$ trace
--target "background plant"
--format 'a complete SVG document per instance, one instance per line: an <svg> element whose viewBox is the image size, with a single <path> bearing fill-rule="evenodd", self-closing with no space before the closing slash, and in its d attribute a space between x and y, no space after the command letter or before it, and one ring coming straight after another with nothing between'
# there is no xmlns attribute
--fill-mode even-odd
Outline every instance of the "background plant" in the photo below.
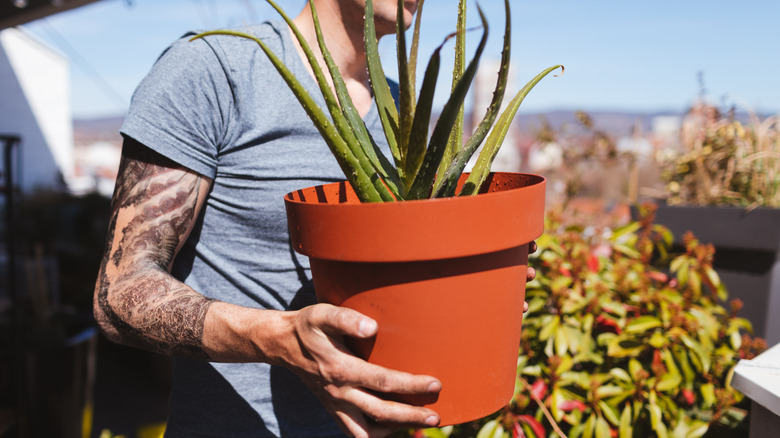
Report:
<svg viewBox="0 0 780 438"><path fill-rule="evenodd" d="M505 0L506 21L501 61L494 95L484 117L471 136L464 142L462 136L464 102L487 42L488 24L482 11L478 6L483 33L472 60L465 63L466 1L460 0L456 32L448 37L432 54L423 77L419 94L415 95L417 54L421 18L424 1L420 0L409 54L407 48L404 23L399 20L396 33L399 77L399 98L397 103L390 91L379 56L372 0L366 0L364 35L371 86L392 156L393 164L381 152L367 130L347 91L343 80L325 44L314 3L310 1L319 46L333 83L331 88L311 48L285 12L271 0L267 0L280 14L290 27L301 45L312 68L325 101L330 118L314 101L298 80L262 40L246 33L231 31L206 32L193 39L216 34L237 36L254 40L266 54L292 90L322 135L361 201L376 202L455 196L457 189L457 182L472 155L483 145L477 161L459 195L472 195L478 192L507 133L509 126L525 96L546 75L562 67L558 65L545 69L520 89L500 116L499 112L506 87L509 67L511 31L509 0ZM447 40L454 36L456 52L451 93L429 135L434 94L440 63L440 52ZM398 16L403 17L403 0L398 0Z"/></svg>
<svg viewBox="0 0 780 438"><path fill-rule="evenodd" d="M524 319L515 398L504 410L480 420L455 427L410 432L414 436L439 437L553 437L559 434L571 437L699 437L716 430L744 437L747 400L729 385L734 367L740 358L750 359L767 347L764 340L750 337L750 322L736 316L742 304L737 300L726 303L727 293L712 267L714 249L687 234L684 254L669 254L672 237L668 229L653 223L652 206L645 206L646 217L606 233L586 233L578 226L560 227L559 214L548 214L547 233L538 240L539 249L531 262L537 270L536 280L526 287L529 310Z"/></svg>
<svg viewBox="0 0 780 438"><path fill-rule="evenodd" d="M751 207L765 206L780 207L780 121L776 115L761 120L754 114L750 114L749 122L745 124L735 119L733 110L723 118L715 107L699 104L681 132L682 152L661 159L669 204L728 205Z"/></svg>

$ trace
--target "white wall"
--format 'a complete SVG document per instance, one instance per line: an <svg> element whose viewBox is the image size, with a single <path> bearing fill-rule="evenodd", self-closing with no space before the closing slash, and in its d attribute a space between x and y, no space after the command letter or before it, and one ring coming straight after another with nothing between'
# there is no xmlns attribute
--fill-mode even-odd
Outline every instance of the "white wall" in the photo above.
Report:
<svg viewBox="0 0 780 438"><path fill-rule="evenodd" d="M21 150L22 161L21 182L23 190L28 191L38 188L64 188L62 182L72 177L74 166L73 127L70 107L68 59L23 30L11 28L0 31L0 133L16 135L22 137Z"/></svg>

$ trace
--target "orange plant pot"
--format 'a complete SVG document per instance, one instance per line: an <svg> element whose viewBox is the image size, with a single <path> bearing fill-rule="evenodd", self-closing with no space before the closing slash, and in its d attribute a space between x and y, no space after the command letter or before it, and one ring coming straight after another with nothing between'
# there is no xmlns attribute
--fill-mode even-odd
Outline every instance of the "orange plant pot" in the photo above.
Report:
<svg viewBox="0 0 780 438"><path fill-rule="evenodd" d="M396 400L429 407L439 413L442 425L458 424L486 416L505 406L513 396L520 339L529 243L543 233L545 180L542 176L514 173L493 173L477 196L388 203L360 203L348 183L335 183L294 191L285 197L291 240L295 250L310 257L313 282L319 301L352 308L378 321L378 334L369 341L350 340L349 346L356 354L372 363L407 372L436 376L442 383L442 390L435 399L404 395L391 395Z"/></svg>

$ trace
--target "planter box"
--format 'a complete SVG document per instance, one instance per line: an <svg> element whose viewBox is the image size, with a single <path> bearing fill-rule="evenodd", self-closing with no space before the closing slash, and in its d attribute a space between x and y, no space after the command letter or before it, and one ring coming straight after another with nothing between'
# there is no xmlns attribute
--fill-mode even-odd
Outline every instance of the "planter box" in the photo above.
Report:
<svg viewBox="0 0 780 438"><path fill-rule="evenodd" d="M732 386L750 398L752 402L750 413L750 437L764 437L775 436L780 427L780 345L776 345L751 360L740 360L734 370Z"/></svg>
<svg viewBox="0 0 780 438"><path fill-rule="evenodd" d="M682 237L686 231L692 231L701 242L714 244L716 250L714 266L729 292L729 298L740 298L744 303L744 308L739 314L752 322L755 335L766 338L770 346L780 342L780 295L780 209L760 208L750 211L738 207L660 206L656 215L656 223L666 226L674 233L676 250L683 248Z"/></svg>

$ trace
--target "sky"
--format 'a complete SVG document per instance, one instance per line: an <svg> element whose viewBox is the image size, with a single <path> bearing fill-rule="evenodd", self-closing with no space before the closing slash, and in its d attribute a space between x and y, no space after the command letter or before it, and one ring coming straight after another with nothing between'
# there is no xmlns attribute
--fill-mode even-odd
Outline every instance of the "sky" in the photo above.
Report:
<svg viewBox="0 0 780 438"><path fill-rule="evenodd" d="M780 112L780 38L776 27L780 16L780 0L511 0L513 81L512 93L546 67L563 63L566 72L560 77L547 76L527 97L519 112L563 110L656 112L667 111L682 113L701 94L713 104L766 114ZM97 118L125 114L134 89L166 46L189 30L235 27L279 17L263 0L104 0L22 26L71 59L72 105L74 118ZM431 52L455 26L457 9L455 0L426 0L422 15L423 29L420 52L421 62L426 62ZM490 26L488 46L482 59L499 58L505 17L503 3L498 0L480 0ZM276 0L292 16L303 6L303 0ZM394 43L386 37L381 46L383 59L393 63ZM442 74L448 74L451 62L451 43L443 49ZM437 104L443 103L449 86L444 78L438 88ZM477 26L476 3L469 2L469 26ZM482 31L476 29L469 34L469 47L473 50ZM395 74L386 67L388 77Z"/></svg>

